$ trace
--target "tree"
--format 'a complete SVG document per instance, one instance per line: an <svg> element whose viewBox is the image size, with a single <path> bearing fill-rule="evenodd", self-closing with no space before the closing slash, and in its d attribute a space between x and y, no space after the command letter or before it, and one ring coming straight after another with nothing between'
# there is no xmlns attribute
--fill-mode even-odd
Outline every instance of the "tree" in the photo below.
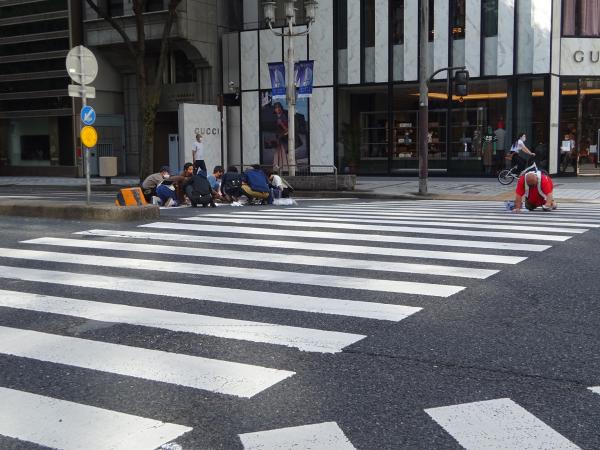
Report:
<svg viewBox="0 0 600 450"><path fill-rule="evenodd" d="M176 10L182 0L169 0L166 18L161 36L158 64L148 64L148 60L144 13L147 5L147 0L132 0L132 6L136 29L136 38L133 42L124 29L122 19L113 18L109 11L98 3L98 0L86 0L87 4L96 12L98 16L110 24L121 37L134 62L138 93L139 118L142 132L139 137L139 174L142 179L154 171L154 138L156 114L161 92L162 82L162 77L167 60L170 36L172 27L177 15Z"/></svg>

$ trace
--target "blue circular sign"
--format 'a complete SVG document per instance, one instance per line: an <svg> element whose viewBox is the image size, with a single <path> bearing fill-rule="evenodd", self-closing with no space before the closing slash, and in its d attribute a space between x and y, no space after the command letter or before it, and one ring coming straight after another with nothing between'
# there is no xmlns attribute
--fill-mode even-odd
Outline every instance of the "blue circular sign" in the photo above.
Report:
<svg viewBox="0 0 600 450"><path fill-rule="evenodd" d="M90 125L94 124L94 123L96 119L96 114L94 109L90 106L86 106L81 109L81 119L82 123L89 126Z"/></svg>

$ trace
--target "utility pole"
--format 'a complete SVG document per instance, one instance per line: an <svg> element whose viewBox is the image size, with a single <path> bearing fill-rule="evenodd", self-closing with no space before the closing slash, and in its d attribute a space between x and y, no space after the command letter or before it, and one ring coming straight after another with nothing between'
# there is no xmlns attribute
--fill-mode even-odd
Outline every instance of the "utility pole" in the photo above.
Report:
<svg viewBox="0 0 600 450"><path fill-rule="evenodd" d="M429 128L428 111L428 88L429 36L429 0L419 0L419 25L420 29L419 38L419 114L418 118L419 166L419 195L426 195L428 192L427 181L428 183L428 132Z"/></svg>

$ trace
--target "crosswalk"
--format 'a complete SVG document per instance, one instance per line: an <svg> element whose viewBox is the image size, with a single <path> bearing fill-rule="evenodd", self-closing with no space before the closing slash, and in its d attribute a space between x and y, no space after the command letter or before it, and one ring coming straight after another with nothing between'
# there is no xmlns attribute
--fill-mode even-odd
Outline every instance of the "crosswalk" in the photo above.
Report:
<svg viewBox="0 0 600 450"><path fill-rule="evenodd" d="M223 344L239 342L267 348L275 355L284 350L332 357L370 337L359 324L386 324L400 327L434 302L445 302L511 267L600 226L600 207L562 205L558 211L509 214L498 203L427 201L350 202L281 209L239 209L227 213L204 211L193 216L144 224L132 229L84 229L67 236L44 235L0 248L0 307L10 310L93 321L136 329L159 330L222 340ZM82 337L53 329L0 326L0 355L108 374L119 380L136 379L249 402L262 393L275 388L284 390L298 374L289 356L257 364L210 356L211 349L159 348L141 347L134 339L107 343L100 337ZM185 422L177 424L86 404L0 386L0 435L54 448L75 448L154 449L194 431ZM515 443L542 444L551 440L562 450L578 447L508 398L469 404L424 408L426 413L465 448L501 448L492 446L482 447L483 439L501 442L511 435ZM286 428L240 433L239 442L245 449L308 448L353 449L352 436L341 423L326 421L319 423L295 423ZM265 311L267 319L259 319L247 317L249 311ZM49 417L62 417L60 428L47 423ZM193 312L181 311L181 302L193 306ZM21 427L24 416L33 426ZM600 393L600 387L589 387L592 394ZM21 404L17 413L9 405Z"/></svg>

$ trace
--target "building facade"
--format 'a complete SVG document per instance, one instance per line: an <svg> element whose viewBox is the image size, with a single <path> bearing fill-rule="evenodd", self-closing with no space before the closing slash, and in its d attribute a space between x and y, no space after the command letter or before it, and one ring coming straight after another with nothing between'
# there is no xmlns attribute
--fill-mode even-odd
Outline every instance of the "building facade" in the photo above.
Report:
<svg viewBox="0 0 600 450"><path fill-rule="evenodd" d="M594 172L597 161L600 121L600 0L430 0L429 35L429 73L445 67L465 66L470 73L469 94L463 98L455 96L444 72L437 76L430 87L429 118L429 167L435 172L451 175L491 175L505 163L504 157L520 132L527 133L527 145L538 154L540 163L552 173L558 173L564 165L567 172ZM297 109L297 160L313 165L336 165L341 172L388 175L417 173L419 46L418 0L320 0L317 19L309 36L296 38L297 58L315 60L313 97ZM244 163L271 163L284 146L276 122L287 105L270 100L270 82L267 63L285 60L286 39L276 37L262 22L261 1L244 0L244 30L235 37L228 37L230 47L236 38L239 43L239 65L224 71L224 82L238 82L241 90L241 158ZM304 20L301 15L297 21L301 28ZM223 58L232 67L236 62Z"/></svg>
<svg viewBox="0 0 600 450"><path fill-rule="evenodd" d="M77 176L74 126L75 120L73 100L68 96L67 87L70 82L65 66L65 58L70 48L81 43L80 1L62 0L29 1L1 0L0 5L0 175L44 175Z"/></svg>

